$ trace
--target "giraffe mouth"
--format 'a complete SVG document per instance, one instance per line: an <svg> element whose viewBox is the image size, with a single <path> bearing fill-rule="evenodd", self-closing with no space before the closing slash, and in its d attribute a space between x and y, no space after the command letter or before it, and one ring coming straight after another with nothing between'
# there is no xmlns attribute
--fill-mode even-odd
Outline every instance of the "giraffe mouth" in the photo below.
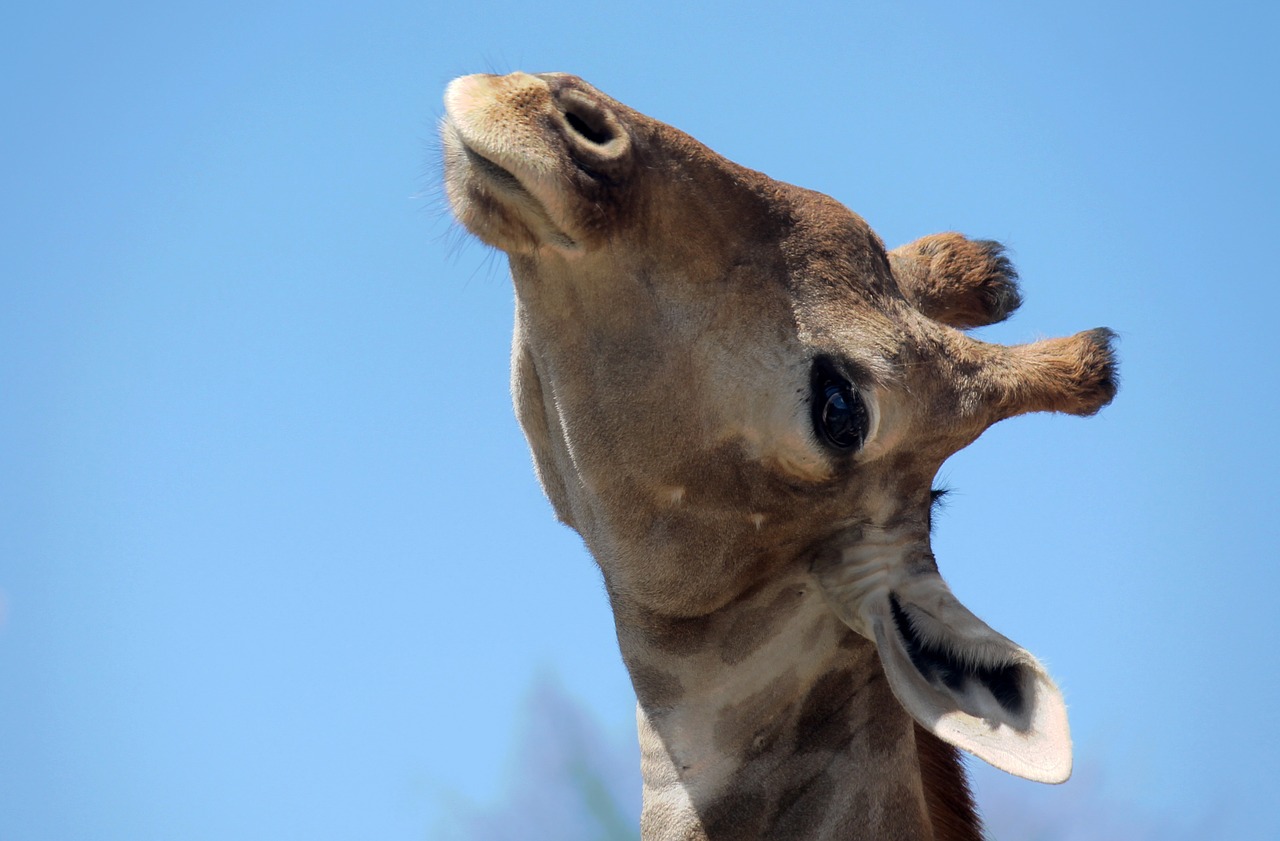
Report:
<svg viewBox="0 0 1280 841"><path fill-rule="evenodd" d="M442 131L447 152L446 166L451 176L462 188L454 199L456 205L469 205L489 209L489 213L482 213L473 218L460 209L459 215L468 218L467 224L478 236L484 233L474 228L492 226L491 213L517 218L532 231L542 231L548 241L565 248L576 248L578 243L553 221L545 203L521 181L518 175L476 149L452 120L445 118Z"/></svg>
<svg viewBox="0 0 1280 841"><path fill-rule="evenodd" d="M473 174L499 190L517 195L521 198L536 202L536 198L522 185L515 174L477 151L467 143L465 138L451 123L451 127L465 157L466 162Z"/></svg>

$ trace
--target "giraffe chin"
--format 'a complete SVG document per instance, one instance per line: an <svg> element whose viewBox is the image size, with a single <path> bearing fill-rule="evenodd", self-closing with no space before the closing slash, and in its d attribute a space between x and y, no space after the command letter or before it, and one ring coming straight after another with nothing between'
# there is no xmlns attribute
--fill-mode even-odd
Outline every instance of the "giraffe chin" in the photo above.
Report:
<svg viewBox="0 0 1280 841"><path fill-rule="evenodd" d="M899 702L920 724L945 741L971 753L1003 771L1033 781L1055 784L1068 780L1072 767L1072 747L1064 697L1045 670L1031 654L989 627L955 599L939 576L927 575L911 579L884 596L863 603L863 624L871 629L889 683Z"/></svg>

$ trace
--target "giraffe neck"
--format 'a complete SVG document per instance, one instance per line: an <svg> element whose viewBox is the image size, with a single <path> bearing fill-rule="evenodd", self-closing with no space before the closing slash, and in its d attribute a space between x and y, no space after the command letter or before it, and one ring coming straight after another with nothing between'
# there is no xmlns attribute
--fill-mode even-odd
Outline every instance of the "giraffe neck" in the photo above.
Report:
<svg viewBox="0 0 1280 841"><path fill-rule="evenodd" d="M872 644L838 623L807 576L798 576L755 590L710 616L693 619L663 619L615 602L621 647L637 692L644 795L641 824L643 841L717 841L723 839L979 839L963 773L952 749L917 728L892 695Z"/></svg>

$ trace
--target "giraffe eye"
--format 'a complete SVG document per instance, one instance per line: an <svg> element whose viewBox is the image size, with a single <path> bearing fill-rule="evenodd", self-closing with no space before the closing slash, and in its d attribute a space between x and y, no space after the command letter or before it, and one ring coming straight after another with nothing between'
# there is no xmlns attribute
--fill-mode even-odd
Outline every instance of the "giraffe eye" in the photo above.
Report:
<svg viewBox="0 0 1280 841"><path fill-rule="evenodd" d="M827 363L816 360L812 375L812 407L814 428L819 438L838 450L858 450L863 444L867 435L869 418L865 404L859 392Z"/></svg>

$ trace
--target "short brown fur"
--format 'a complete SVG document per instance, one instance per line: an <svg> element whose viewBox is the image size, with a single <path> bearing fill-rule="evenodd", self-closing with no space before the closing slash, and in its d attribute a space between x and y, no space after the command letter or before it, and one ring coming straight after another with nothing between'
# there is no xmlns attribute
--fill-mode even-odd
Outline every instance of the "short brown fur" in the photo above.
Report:
<svg viewBox="0 0 1280 841"><path fill-rule="evenodd" d="M917 724L914 730L926 801L936 841L982 841L983 835L981 822L971 792L960 752Z"/></svg>
<svg viewBox="0 0 1280 841"><path fill-rule="evenodd" d="M644 787L641 827L645 841L924 839L973 841L981 830L954 743L1026 777L1058 782L1070 771L1070 745L1061 695L1035 659L969 613L943 584L930 544L931 481L944 460L1002 419L1029 411L1096 412L1116 393L1115 363L1106 329L1011 347L980 342L961 330L1003 320L1020 304L1015 272L999 245L946 232L888 251L865 221L828 196L779 182L726 160L678 130L638 113L572 76L515 74L457 79L446 94L446 184L456 215L476 236L508 253L516 295L512 393L538 475L559 519L580 533L602 570L622 654L636 689Z"/></svg>

